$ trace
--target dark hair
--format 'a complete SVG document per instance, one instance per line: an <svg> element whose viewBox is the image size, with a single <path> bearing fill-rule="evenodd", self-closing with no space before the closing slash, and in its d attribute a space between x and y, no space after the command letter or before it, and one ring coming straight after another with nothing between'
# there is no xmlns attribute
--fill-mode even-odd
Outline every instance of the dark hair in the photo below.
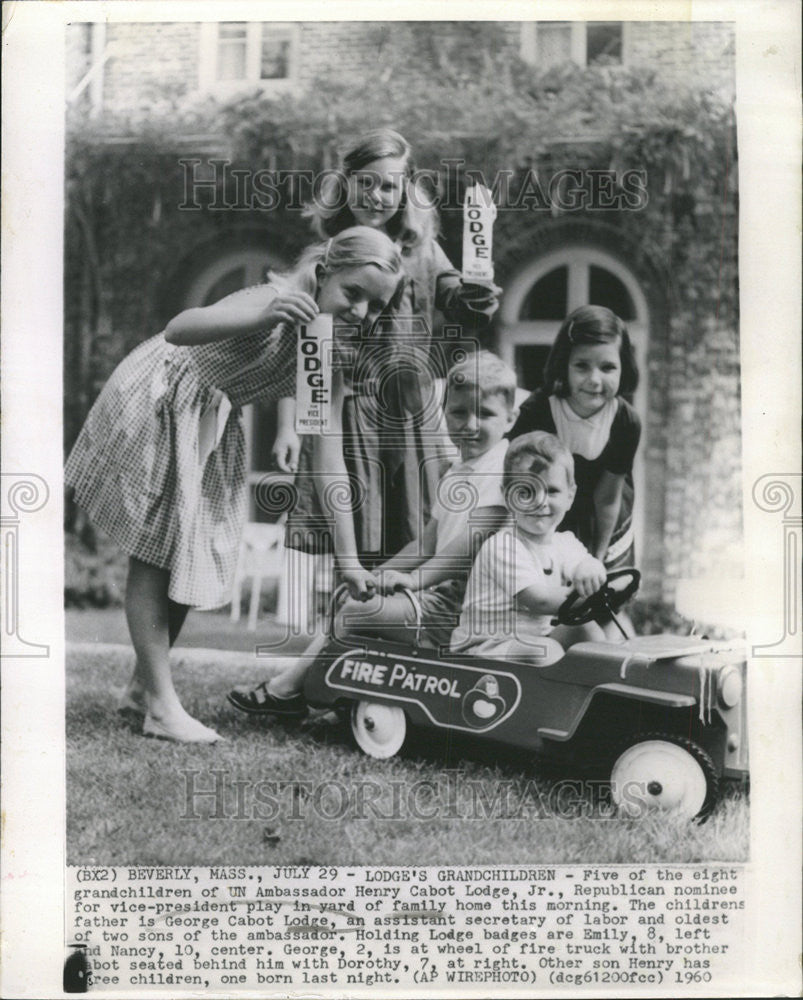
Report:
<svg viewBox="0 0 803 1000"><path fill-rule="evenodd" d="M574 310L562 323L545 365L543 385L549 395L568 396L568 365L572 349L576 346L611 343L618 343L621 367L619 394L629 398L634 393L639 381L639 375L632 344L625 325L622 320L605 306L587 305Z"/></svg>

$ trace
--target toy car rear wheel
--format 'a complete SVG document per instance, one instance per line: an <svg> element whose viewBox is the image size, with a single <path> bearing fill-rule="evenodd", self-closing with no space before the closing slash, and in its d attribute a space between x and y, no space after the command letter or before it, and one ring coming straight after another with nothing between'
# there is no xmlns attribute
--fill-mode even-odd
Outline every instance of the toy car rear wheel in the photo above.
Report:
<svg viewBox="0 0 803 1000"><path fill-rule="evenodd" d="M365 701L360 701L353 705L351 715L351 725L352 733L357 744L367 755L381 759L389 758L398 753L405 741L407 730L406 718L403 709L397 706Z"/></svg>
<svg viewBox="0 0 803 1000"><path fill-rule="evenodd" d="M681 818L703 820L710 814L718 799L719 787L716 771L712 759L698 744L679 735L663 733L649 733L629 740L612 765L610 781L612 797L621 814L637 818L648 812L666 812Z"/></svg>

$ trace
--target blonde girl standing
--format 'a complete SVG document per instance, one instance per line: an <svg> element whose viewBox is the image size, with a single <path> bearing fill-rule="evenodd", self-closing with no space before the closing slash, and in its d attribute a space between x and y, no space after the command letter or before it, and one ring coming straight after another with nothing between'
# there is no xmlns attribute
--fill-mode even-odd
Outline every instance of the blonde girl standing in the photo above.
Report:
<svg viewBox="0 0 803 1000"><path fill-rule="evenodd" d="M400 252L389 238L374 230L358 226L306 251L291 274L234 294L210 306L186 310L170 321L164 332L143 343L117 367L93 407L68 459L64 480L95 524L108 533L129 556L126 614L137 663L119 707L143 715L143 734L183 742L212 743L219 735L186 712L173 685L169 655L190 607L214 607L227 603L246 509L247 493L242 407L255 401L291 395L295 390L297 327L324 311L333 315L336 345L338 328L370 324L390 304L402 276ZM349 510L335 514L345 576L356 595L373 579L359 562ZM318 449L317 460L336 472L346 467L336 437ZM347 374L341 364L333 379L336 418Z"/></svg>

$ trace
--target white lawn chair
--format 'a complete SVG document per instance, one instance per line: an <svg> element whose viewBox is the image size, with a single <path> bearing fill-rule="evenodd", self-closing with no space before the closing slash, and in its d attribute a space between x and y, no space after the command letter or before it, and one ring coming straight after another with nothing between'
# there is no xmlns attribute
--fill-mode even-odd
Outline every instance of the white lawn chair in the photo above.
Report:
<svg viewBox="0 0 803 1000"><path fill-rule="evenodd" d="M262 585L264 580L276 580L279 594L278 601L280 608L285 602L283 593L286 577L284 538L285 526L283 519L275 523L247 523L243 533L232 589L231 621L240 621L242 585L246 579L250 580L250 601L247 627L249 631L256 631Z"/></svg>

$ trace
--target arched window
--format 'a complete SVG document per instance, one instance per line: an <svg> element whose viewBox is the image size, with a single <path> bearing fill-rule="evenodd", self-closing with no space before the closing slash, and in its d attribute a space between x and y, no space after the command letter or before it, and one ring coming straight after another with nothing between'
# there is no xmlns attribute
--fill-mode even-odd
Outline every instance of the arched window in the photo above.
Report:
<svg viewBox="0 0 803 1000"><path fill-rule="evenodd" d="M266 252L251 248L233 251L225 254L198 274L187 290L185 297L185 308L208 305L235 291L264 281L267 267L283 267L285 262L277 258L271 260Z"/></svg>
<svg viewBox="0 0 803 1000"><path fill-rule="evenodd" d="M632 272L617 258L599 249L575 245L536 258L522 266L506 285L499 313L498 334L498 353L516 370L520 387L531 391L540 385L545 362L560 325L567 314L582 305L589 304L607 306L625 322L633 342L640 374L640 381L634 402L642 422L642 440L637 455L634 473L636 500L634 519L638 551L642 551L645 493L644 457L646 453L647 403L648 391L646 362L648 357L649 315L646 297Z"/></svg>

